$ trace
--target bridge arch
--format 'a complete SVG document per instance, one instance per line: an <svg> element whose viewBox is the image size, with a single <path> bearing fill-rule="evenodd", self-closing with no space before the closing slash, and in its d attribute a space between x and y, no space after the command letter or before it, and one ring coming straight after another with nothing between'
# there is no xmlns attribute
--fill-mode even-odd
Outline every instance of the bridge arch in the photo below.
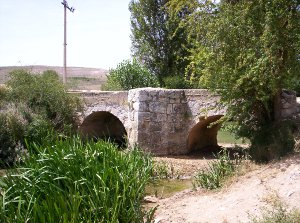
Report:
<svg viewBox="0 0 300 223"><path fill-rule="evenodd" d="M213 123L217 121L224 115L212 115L214 116L204 117L200 117L200 121L195 125L192 127L188 135L187 144L187 148L188 152L210 152L215 150L218 149L217 135L219 130L221 127L221 123Z"/></svg>
<svg viewBox="0 0 300 223"><path fill-rule="evenodd" d="M123 148L126 146L127 140L127 132L124 125L120 120L120 119L111 113L107 111L95 111L97 112L93 112L84 119L82 123L79 127L79 133L85 138L97 140L101 139L105 140L109 140L115 143L120 147Z"/></svg>

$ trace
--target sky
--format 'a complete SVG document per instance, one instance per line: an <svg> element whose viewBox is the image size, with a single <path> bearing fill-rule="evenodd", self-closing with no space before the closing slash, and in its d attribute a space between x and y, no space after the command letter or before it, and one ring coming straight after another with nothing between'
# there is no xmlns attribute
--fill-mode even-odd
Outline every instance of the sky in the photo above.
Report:
<svg viewBox="0 0 300 223"><path fill-rule="evenodd" d="M0 66L17 66L36 65L63 66L64 10L60 0L0 0ZM104 69L115 68L117 64L126 59L130 59L131 54L130 49L131 45L130 34L130 13L128 9L129 0L67 0L69 6L75 8L74 14L68 11L67 16L67 66L102 68Z"/></svg>

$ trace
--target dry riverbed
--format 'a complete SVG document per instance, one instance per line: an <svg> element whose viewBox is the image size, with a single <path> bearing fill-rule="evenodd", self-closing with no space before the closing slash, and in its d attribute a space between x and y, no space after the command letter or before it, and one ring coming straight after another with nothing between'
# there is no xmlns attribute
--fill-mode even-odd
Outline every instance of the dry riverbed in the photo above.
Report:
<svg viewBox="0 0 300 223"><path fill-rule="evenodd" d="M229 180L225 187L219 190L213 191L206 191L202 189L193 190L191 183L188 188L174 194L167 194L167 196L159 196L159 192L156 200L150 206L158 206L155 216L155 223L166 223L170 222L177 223L223 222L249 222L249 218L254 215L261 215L262 207L270 205L273 200L279 200L285 204L290 208L295 208L300 210L300 155L298 154L286 158L280 161L264 165L256 165L252 163L248 163L246 169L241 172L239 176L236 176ZM210 159L197 156L181 156L179 157L159 157L155 158L157 162L164 162L173 167L174 176L188 178L194 175L198 171L206 166Z"/></svg>

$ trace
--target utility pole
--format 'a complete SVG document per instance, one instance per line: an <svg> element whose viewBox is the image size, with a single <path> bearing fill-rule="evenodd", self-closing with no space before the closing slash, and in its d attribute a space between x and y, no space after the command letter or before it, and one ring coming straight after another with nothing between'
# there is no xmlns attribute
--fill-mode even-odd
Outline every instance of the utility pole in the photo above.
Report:
<svg viewBox="0 0 300 223"><path fill-rule="evenodd" d="M75 9L73 7L69 7L67 2L66 0L62 0L64 1L60 3L64 6L64 57L63 62L64 68L63 79L63 83L66 84L67 72L67 9L71 12L73 13Z"/></svg>

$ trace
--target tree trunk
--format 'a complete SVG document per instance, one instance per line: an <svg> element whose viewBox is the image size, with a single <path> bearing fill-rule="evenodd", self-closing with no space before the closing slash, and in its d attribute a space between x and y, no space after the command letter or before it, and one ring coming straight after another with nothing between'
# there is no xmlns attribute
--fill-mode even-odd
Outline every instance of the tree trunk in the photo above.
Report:
<svg viewBox="0 0 300 223"><path fill-rule="evenodd" d="M274 122L278 122L281 121L282 117L281 116L281 108L282 110L281 97L282 89L278 89L275 95L274 96L273 102L274 104L273 103L274 115Z"/></svg>

